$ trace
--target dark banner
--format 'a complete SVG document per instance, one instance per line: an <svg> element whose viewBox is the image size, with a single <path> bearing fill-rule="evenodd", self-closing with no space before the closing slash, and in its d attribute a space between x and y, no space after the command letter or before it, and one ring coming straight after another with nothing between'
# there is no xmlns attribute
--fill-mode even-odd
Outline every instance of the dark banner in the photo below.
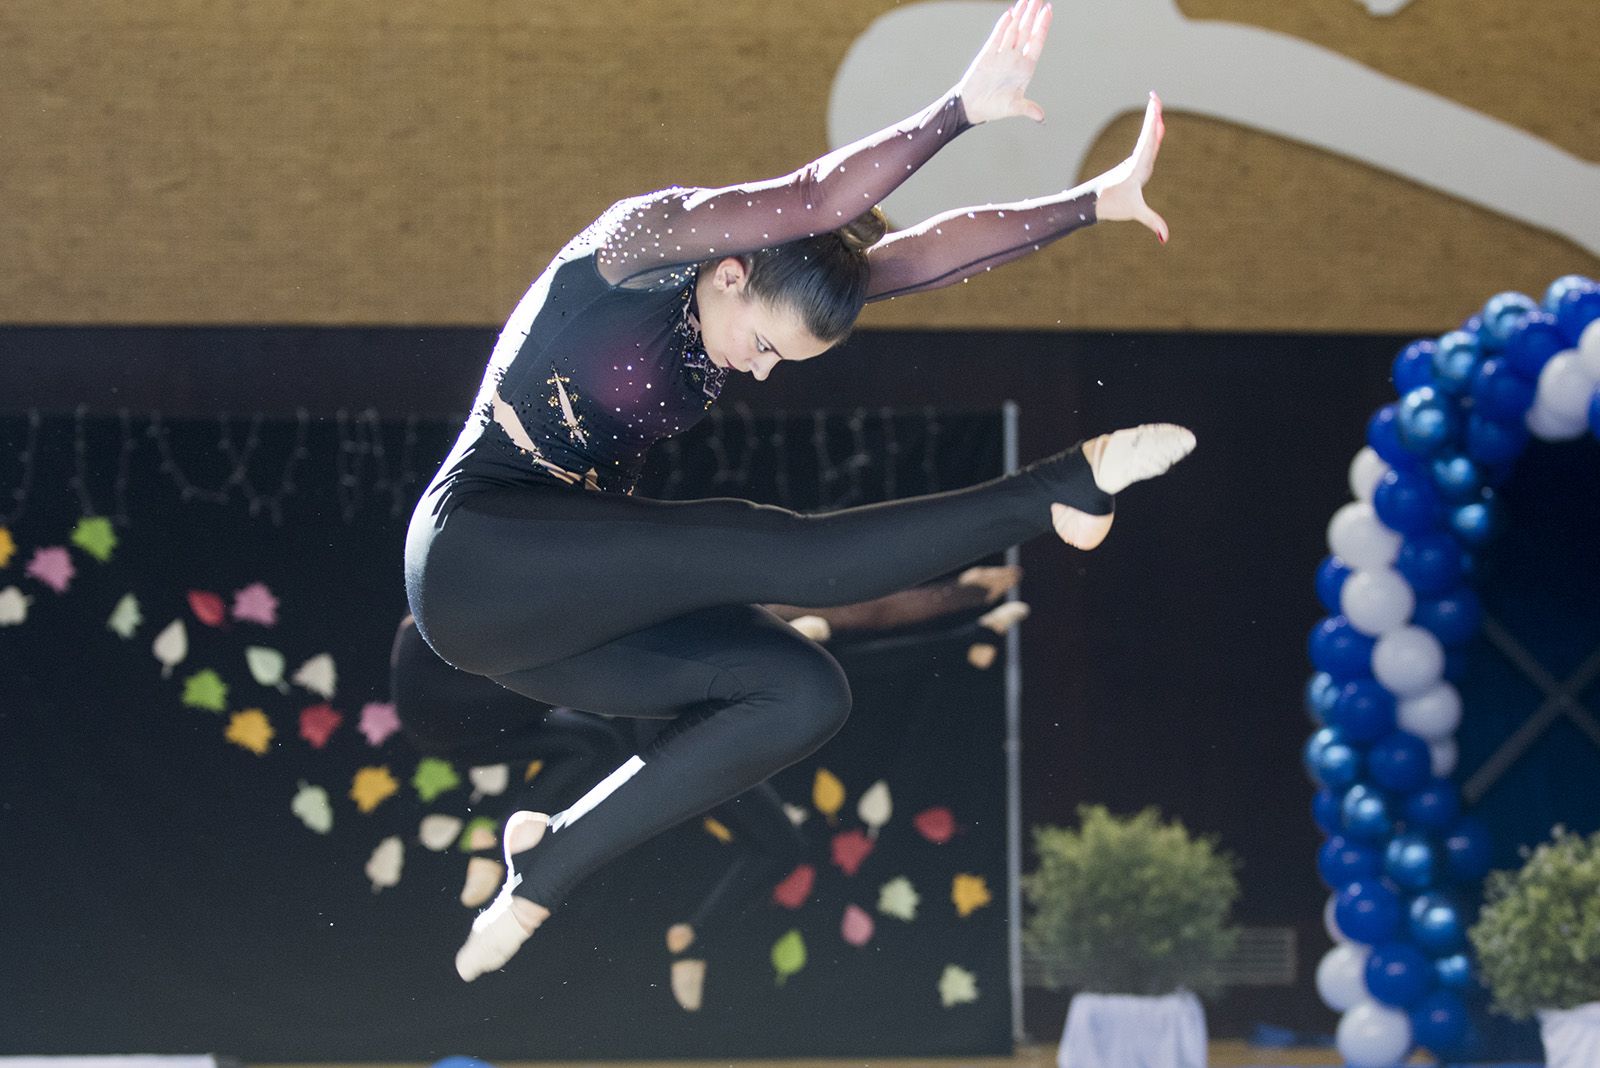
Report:
<svg viewBox="0 0 1600 1068"><path fill-rule="evenodd" d="M971 628L945 619L894 634L832 641L856 694L852 720L829 745L772 781L804 840L804 856L692 953L705 964L701 1007L687 1012L673 995L666 930L689 915L744 847L726 822L698 820L667 833L592 877L503 971L463 985L451 962L475 912L459 901L475 821L544 771L536 760L470 768L414 748L401 728L389 679L390 644L406 608L400 581L401 538L411 503L452 439L454 426L364 414L331 419L165 421L149 414L0 420L0 825L7 938L0 973L0 1054L216 1051L258 1061L425 1060L456 1053L517 1060L984 1053L1010 1048L1006 897L1004 660L985 671L970 663ZM1002 470L999 415L843 413L758 418L733 407L658 456L642 492L674 498L732 494L814 511L972 483Z"/></svg>

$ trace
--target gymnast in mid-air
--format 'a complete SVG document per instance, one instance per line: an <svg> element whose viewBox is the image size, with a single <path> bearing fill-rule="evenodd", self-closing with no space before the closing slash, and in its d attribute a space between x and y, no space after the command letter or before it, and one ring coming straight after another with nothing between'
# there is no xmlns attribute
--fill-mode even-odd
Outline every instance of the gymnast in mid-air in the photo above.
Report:
<svg viewBox="0 0 1600 1068"><path fill-rule="evenodd" d="M1178 425L1151 424L1097 436L1004 477L964 489L809 516L735 499L659 502L631 494L651 444L695 425L734 372L765 380L777 366L818 357L846 337L864 303L943 287L1017 258L1094 221L1137 220L1165 241L1167 225L1143 200L1163 131L1159 101L1152 94L1133 154L1107 173L1053 196L953 210L891 234L875 205L966 128L1012 117L1043 118L1025 92L1050 26L1049 3L1021 0L1005 12L956 86L915 115L778 178L719 188L672 188L617 202L563 248L523 297L498 338L469 421L416 507L406 541L404 580L418 631L445 661L544 704L667 722L654 738L561 813L516 812L503 830L507 878L455 957L466 981L504 965L585 876L628 849L747 790L820 747L850 713L849 685L831 655L757 604L832 605L872 599L934 578L1051 529L1072 547L1094 549L1111 529L1115 493L1164 472L1194 448L1193 434Z"/></svg>

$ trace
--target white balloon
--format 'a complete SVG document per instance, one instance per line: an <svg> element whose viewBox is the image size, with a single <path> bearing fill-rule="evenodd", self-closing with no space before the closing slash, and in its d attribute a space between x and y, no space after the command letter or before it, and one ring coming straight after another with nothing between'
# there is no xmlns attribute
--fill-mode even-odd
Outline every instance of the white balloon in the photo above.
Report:
<svg viewBox="0 0 1600 1068"><path fill-rule="evenodd" d="M1409 1017L1405 1012L1368 1000L1353 1007L1342 1016L1336 1031L1337 1048L1351 1068L1393 1068L1404 1060L1412 1045L1412 1030Z"/></svg>
<svg viewBox="0 0 1600 1068"><path fill-rule="evenodd" d="M1571 417L1565 414L1556 412L1544 407L1537 398L1525 415L1525 425L1533 435L1544 441L1561 441L1570 440L1580 437L1588 427L1587 417Z"/></svg>
<svg viewBox="0 0 1600 1068"><path fill-rule="evenodd" d="M1359 501L1370 503L1377 484L1391 468L1370 446L1365 446L1355 455L1349 467L1348 480L1353 496Z"/></svg>
<svg viewBox="0 0 1600 1068"><path fill-rule="evenodd" d="M1328 897L1323 913L1324 926L1331 940L1337 944L1353 941L1337 926L1336 909L1339 894L1335 892Z"/></svg>
<svg viewBox="0 0 1600 1068"><path fill-rule="evenodd" d="M1372 668L1377 681L1400 698L1407 698L1427 691L1438 683L1442 675L1445 657L1442 645L1432 633L1424 628L1409 625L1395 628L1383 634L1376 643L1372 659Z"/></svg>
<svg viewBox="0 0 1600 1068"><path fill-rule="evenodd" d="M1450 776L1457 765L1459 753L1458 746L1454 738L1443 738L1429 743L1432 775L1442 778Z"/></svg>
<svg viewBox="0 0 1600 1068"><path fill-rule="evenodd" d="M1585 374L1592 380L1600 383L1600 319L1596 319L1587 326L1580 336L1577 348L1577 362Z"/></svg>
<svg viewBox="0 0 1600 1068"><path fill-rule="evenodd" d="M1402 626L1409 620L1415 606L1415 595L1406 579L1392 568L1356 569L1344 582L1341 592L1341 610L1356 630L1367 635L1380 635Z"/></svg>
<svg viewBox="0 0 1600 1068"><path fill-rule="evenodd" d="M1330 520L1327 535L1329 550L1355 569L1388 568L1396 560L1402 541L1401 536L1384 525L1378 518L1371 504L1363 501L1353 501L1341 507Z"/></svg>
<svg viewBox="0 0 1600 1068"><path fill-rule="evenodd" d="M1567 420L1586 418L1588 406L1595 388L1595 380L1585 373L1577 358L1579 354L1573 350L1566 350L1551 357L1539 374L1535 405Z"/></svg>
<svg viewBox="0 0 1600 1068"><path fill-rule="evenodd" d="M1370 947L1346 941L1330 949L1319 962L1316 973L1316 987L1325 1004L1334 1011L1342 1013L1371 997L1363 980L1366 963L1371 951Z"/></svg>
<svg viewBox="0 0 1600 1068"><path fill-rule="evenodd" d="M1458 728L1462 715L1462 704L1459 692L1449 681L1440 681L1438 684L1418 694L1401 699L1397 706L1397 727L1431 743L1449 739Z"/></svg>

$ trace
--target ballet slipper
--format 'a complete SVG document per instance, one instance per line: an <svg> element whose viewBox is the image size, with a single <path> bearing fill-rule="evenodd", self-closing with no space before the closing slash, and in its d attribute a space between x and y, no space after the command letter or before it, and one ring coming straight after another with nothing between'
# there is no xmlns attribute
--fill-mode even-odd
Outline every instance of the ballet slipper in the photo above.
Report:
<svg viewBox="0 0 1600 1068"><path fill-rule="evenodd" d="M970 665L979 670L987 670L995 661L998 651L995 646L985 643L977 643L970 646L967 652L967 659Z"/></svg>
<svg viewBox="0 0 1600 1068"><path fill-rule="evenodd" d="M1195 435L1186 428L1172 424L1146 424L1100 436L1084 444L1083 450L1098 489L1111 496L1132 484L1161 475L1190 453L1196 445ZM1112 526L1113 514L1093 515L1056 502L1051 507L1052 524L1058 536L1066 543L1082 550L1091 550L1101 544Z"/></svg>
<svg viewBox="0 0 1600 1068"><path fill-rule="evenodd" d="M539 844L548 827L549 819L547 814L522 811L514 814L507 822L504 835L504 858L508 875L494 901L475 918L467 939L455 956L456 971L464 981L471 982L484 973L502 968L549 915L549 909L514 894L523 880L515 869L513 857Z"/></svg>
<svg viewBox="0 0 1600 1068"><path fill-rule="evenodd" d="M471 857L468 862L466 876L460 895L461 904L469 908L476 908L482 905L492 897L502 881L505 870L499 861L486 857Z"/></svg>
<svg viewBox="0 0 1600 1068"><path fill-rule="evenodd" d="M1027 618L1031 611L1027 603L1020 601L1009 601L998 606L978 618L978 624L1002 636L1014 626Z"/></svg>
<svg viewBox="0 0 1600 1068"><path fill-rule="evenodd" d="M698 1011L702 1005L703 991L706 969L706 961L698 959L680 959L673 962L671 969L671 987L674 998L682 1009L691 1012Z"/></svg>
<svg viewBox="0 0 1600 1068"><path fill-rule="evenodd" d="M803 615L789 621L791 627L807 638L818 643L824 643L831 639L831 625L822 617L814 615Z"/></svg>
<svg viewBox="0 0 1600 1068"><path fill-rule="evenodd" d="M693 927L686 923L678 923L671 926L668 931L666 937L667 948L675 955L683 953L694 942L695 934Z"/></svg>
<svg viewBox="0 0 1600 1068"><path fill-rule="evenodd" d="M985 603L994 603L1018 584L1023 570L1017 566L1006 565L1004 566L976 566L966 569L957 577L957 584L964 586L977 586L985 589Z"/></svg>

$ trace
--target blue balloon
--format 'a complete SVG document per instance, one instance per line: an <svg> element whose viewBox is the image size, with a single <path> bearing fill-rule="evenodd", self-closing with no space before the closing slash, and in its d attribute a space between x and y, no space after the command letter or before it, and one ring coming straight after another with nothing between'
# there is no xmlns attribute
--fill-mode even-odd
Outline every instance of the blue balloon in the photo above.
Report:
<svg viewBox="0 0 1600 1068"><path fill-rule="evenodd" d="M1420 832L1408 831L1395 836L1385 848L1383 864L1384 874L1396 885L1403 890L1415 893L1431 888L1437 879L1439 867L1437 853L1431 841Z"/></svg>
<svg viewBox="0 0 1600 1068"><path fill-rule="evenodd" d="M1305 704L1308 715L1318 724L1325 724L1329 713L1337 700L1341 687L1328 672L1317 671L1311 676L1307 684L1305 699Z"/></svg>
<svg viewBox="0 0 1600 1068"><path fill-rule="evenodd" d="M1341 593L1344 582L1352 571L1343 560L1334 555L1325 556L1317 570L1315 580L1315 588L1320 602L1330 614L1337 615L1341 609Z"/></svg>
<svg viewBox="0 0 1600 1068"><path fill-rule="evenodd" d="M1464 330L1449 332L1439 338L1433 361L1434 379L1438 390L1444 395L1456 395L1464 393L1470 384L1471 378L1483 354L1477 336Z"/></svg>
<svg viewBox="0 0 1600 1068"><path fill-rule="evenodd" d="M434 1063L432 1068L492 1068L489 1064L475 1057L459 1056L448 1056Z"/></svg>
<svg viewBox="0 0 1600 1068"><path fill-rule="evenodd" d="M1459 502L1474 499L1484 484L1483 474L1477 464L1466 456L1458 453L1446 452L1434 458L1428 468L1434 487L1446 502Z"/></svg>
<svg viewBox="0 0 1600 1068"><path fill-rule="evenodd" d="M1345 837L1361 842L1374 843L1387 837L1392 833L1394 825L1387 798L1375 788L1363 783L1355 783L1345 792L1341 804L1342 823Z"/></svg>
<svg viewBox="0 0 1600 1068"><path fill-rule="evenodd" d="M1505 344L1510 336L1519 329L1529 316L1540 311L1538 303L1525 294L1507 291L1494 295L1487 301L1482 312L1483 328L1481 332L1491 343L1491 347L1497 348Z"/></svg>
<svg viewBox="0 0 1600 1068"><path fill-rule="evenodd" d="M1437 958L1463 952L1466 947L1466 923L1459 906L1447 895L1436 892L1422 893L1412 900L1408 907L1407 929L1411 938L1425 953Z"/></svg>
<svg viewBox="0 0 1600 1068"><path fill-rule="evenodd" d="M1403 396L1411 390L1420 386L1431 385L1433 381L1433 360L1437 346L1434 341L1425 339L1412 342L1399 353L1392 365L1392 378L1398 395Z"/></svg>
<svg viewBox="0 0 1600 1068"><path fill-rule="evenodd" d="M1447 511L1447 524L1451 531L1463 545L1473 549L1482 548L1494 538L1500 528L1500 509L1497 496L1493 490L1486 487L1479 492L1479 499L1455 506Z"/></svg>
<svg viewBox="0 0 1600 1068"><path fill-rule="evenodd" d="M1407 942L1388 942L1374 947L1366 963L1365 978L1367 989L1376 1000L1395 1007L1406 1008L1417 1002L1434 987L1435 979L1432 962L1417 949Z"/></svg>
<svg viewBox="0 0 1600 1068"><path fill-rule="evenodd" d="M1434 387L1424 385L1411 390L1402 397L1396 410L1395 429L1400 442L1408 452L1421 456L1431 455L1450 444L1455 438L1461 426L1455 402L1449 395Z"/></svg>
<svg viewBox="0 0 1600 1068"><path fill-rule="evenodd" d="M1440 986L1447 989L1460 991L1473 987L1475 976L1470 958L1464 952L1437 959L1434 963L1434 969L1436 980Z"/></svg>
<svg viewBox="0 0 1600 1068"><path fill-rule="evenodd" d="M1536 391L1536 381L1522 376L1512 369L1508 357L1486 359L1477 368L1471 386L1471 393L1475 412L1489 419L1509 423L1521 422L1534 399Z"/></svg>
<svg viewBox="0 0 1600 1068"><path fill-rule="evenodd" d="M1431 760L1429 746L1422 738L1398 729L1374 742L1367 756L1367 763L1374 781L1382 789L1400 794L1407 794L1424 786L1431 777Z"/></svg>
<svg viewBox="0 0 1600 1068"><path fill-rule="evenodd" d="M1341 729L1346 740L1357 745L1369 743L1394 731L1396 719L1396 704L1394 695L1374 679L1357 679L1344 684L1329 718L1329 723Z"/></svg>
<svg viewBox="0 0 1600 1068"><path fill-rule="evenodd" d="M1353 679L1370 678L1372 651L1375 645L1375 639L1357 632L1343 615L1325 618L1313 628L1308 643L1310 659L1318 670L1327 672L1337 679Z"/></svg>
<svg viewBox="0 0 1600 1068"><path fill-rule="evenodd" d="M1320 876L1329 888L1337 890L1359 880L1374 878L1381 873L1382 859L1377 850L1369 845L1357 842L1341 835L1335 835L1323 844L1318 855L1318 868Z"/></svg>
<svg viewBox="0 0 1600 1068"><path fill-rule="evenodd" d="M1546 311L1529 315L1511 336L1502 355L1508 370L1516 376L1530 383L1536 382L1544 366L1554 354L1567 348L1568 344L1553 313Z"/></svg>
<svg viewBox="0 0 1600 1068"><path fill-rule="evenodd" d="M1524 425L1490 420L1474 412L1468 419L1465 437L1466 452L1474 460L1480 463L1492 464L1513 461L1519 456L1528 444L1529 434Z"/></svg>
<svg viewBox="0 0 1600 1068"><path fill-rule="evenodd" d="M1575 345L1587 325L1600 317L1600 290L1584 290L1572 289L1562 294L1553 311L1558 327L1570 345Z"/></svg>
<svg viewBox="0 0 1600 1068"><path fill-rule="evenodd" d="M1569 274L1555 279L1546 290L1540 303L1546 311L1553 311L1565 293L1573 289L1584 291L1600 289L1600 283L1581 275Z"/></svg>
<svg viewBox="0 0 1600 1068"><path fill-rule="evenodd" d="M1410 1009L1413 1041L1442 1058L1447 1053L1456 1050L1467 1036L1468 1022L1467 1010L1460 997L1451 990L1444 989L1425 994Z"/></svg>
<svg viewBox="0 0 1600 1068"><path fill-rule="evenodd" d="M1314 821L1324 833L1331 836L1339 833L1342 829L1342 812L1341 807L1342 795L1323 788L1317 792L1312 801L1312 813Z"/></svg>
<svg viewBox="0 0 1600 1068"><path fill-rule="evenodd" d="M1363 879L1349 884L1340 891L1335 902L1335 921L1340 931L1353 940L1369 945L1385 943L1393 939L1401 927L1402 911L1398 896L1378 879Z"/></svg>
<svg viewBox="0 0 1600 1068"><path fill-rule="evenodd" d="M1436 528L1440 504L1438 496L1425 476L1413 471L1391 470L1383 475L1374 490L1373 506L1380 520L1392 530L1407 535L1426 533Z"/></svg>
<svg viewBox="0 0 1600 1068"><path fill-rule="evenodd" d="M1367 426L1367 442L1383 460L1395 469L1414 469L1417 465L1417 458L1401 443L1397 423L1399 406L1397 402L1381 406L1369 419Z"/></svg>
<svg viewBox="0 0 1600 1068"><path fill-rule="evenodd" d="M1492 856L1492 845L1486 826L1475 817L1468 815L1459 818L1443 838L1443 847L1447 871L1455 881L1464 883L1480 881L1489 872Z"/></svg>
<svg viewBox="0 0 1600 1068"><path fill-rule="evenodd" d="M1395 569L1408 581L1417 597L1428 597L1442 594L1454 588L1461 581L1463 551L1454 538L1442 532L1426 532L1407 537L1402 544L1395 563Z"/></svg>
<svg viewBox="0 0 1600 1068"><path fill-rule="evenodd" d="M1455 785L1448 780L1434 777L1422 787L1403 799L1401 812L1403 819L1409 828L1435 834L1442 833L1453 825L1459 813L1459 797Z"/></svg>
<svg viewBox="0 0 1600 1068"><path fill-rule="evenodd" d="M1321 749L1313 769L1313 777L1318 784L1333 790L1346 789L1361 776L1363 761L1361 754L1347 742L1340 740Z"/></svg>
<svg viewBox="0 0 1600 1068"><path fill-rule="evenodd" d="M1462 585L1437 598L1417 601L1411 623L1429 630L1447 647L1463 645L1473 637L1482 621L1482 606L1479 597L1470 586Z"/></svg>

